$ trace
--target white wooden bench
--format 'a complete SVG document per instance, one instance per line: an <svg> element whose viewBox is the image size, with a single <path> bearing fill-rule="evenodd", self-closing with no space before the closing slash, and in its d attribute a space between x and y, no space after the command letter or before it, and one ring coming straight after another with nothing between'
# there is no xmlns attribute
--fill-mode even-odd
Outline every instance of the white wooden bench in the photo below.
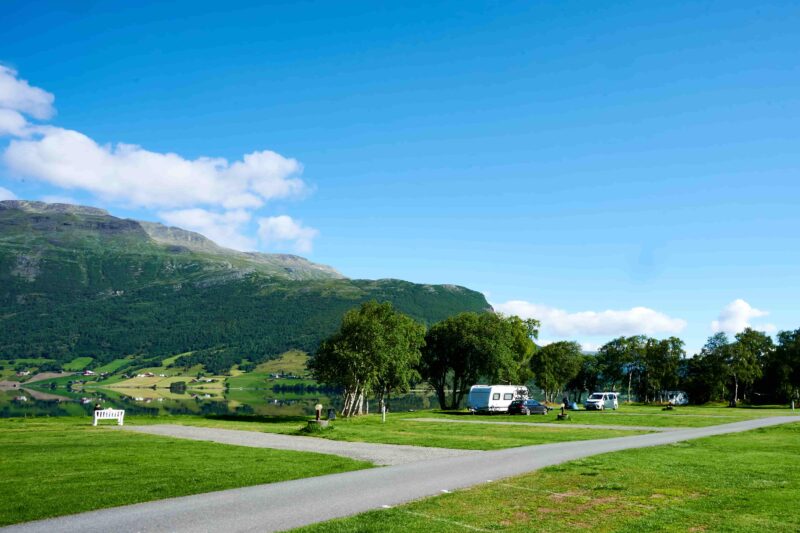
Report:
<svg viewBox="0 0 800 533"><path fill-rule="evenodd" d="M107 420L116 419L119 426L123 425L125 410L105 409L103 410L98 410L94 411L93 426L97 426L99 420Z"/></svg>

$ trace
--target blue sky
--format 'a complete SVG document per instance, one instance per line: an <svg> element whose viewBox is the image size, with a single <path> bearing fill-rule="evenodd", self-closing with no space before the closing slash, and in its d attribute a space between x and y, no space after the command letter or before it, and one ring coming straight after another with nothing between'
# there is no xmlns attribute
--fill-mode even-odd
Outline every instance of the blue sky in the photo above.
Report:
<svg viewBox="0 0 800 533"><path fill-rule="evenodd" d="M482 291L498 309L542 318L544 340L577 339L590 348L620 334L679 335L695 351L717 329L734 333L748 323L770 331L799 327L800 201L800 90L800 9L795 2L465 2L139 2L124 8L109 2L11 2L2 4L0 51L0 197L73 201L105 207L115 215L162 221L201 231L226 245L270 251L294 252L334 266L348 276L459 284Z"/></svg>

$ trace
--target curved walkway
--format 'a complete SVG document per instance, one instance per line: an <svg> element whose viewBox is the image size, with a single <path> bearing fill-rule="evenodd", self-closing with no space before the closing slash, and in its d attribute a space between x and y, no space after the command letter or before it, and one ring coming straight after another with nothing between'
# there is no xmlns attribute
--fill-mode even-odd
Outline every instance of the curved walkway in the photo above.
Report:
<svg viewBox="0 0 800 533"><path fill-rule="evenodd" d="M3 532L93 533L113 531L117 533L140 532L267 532L283 530L399 504L448 491L520 474L583 457L627 449L646 447L800 421L800 416L781 416L722 425L608 439L572 442L483 452L472 455L444 458L392 466L209 493L108 509L6 527Z"/></svg>
<svg viewBox="0 0 800 533"><path fill-rule="evenodd" d="M193 440L210 441L227 444L251 447L280 449L337 455L370 462L379 465L396 465L434 459L482 453L478 451L415 446L338 441L321 438L288 435L251 431L164 424L144 426L116 426L117 429Z"/></svg>
<svg viewBox="0 0 800 533"><path fill-rule="evenodd" d="M641 426L623 425L589 424L573 423L569 422L565 423L548 423L499 421L477 420L443 419L445 418L409 418L408 421L443 423L468 424L506 425L517 426L528 426L554 428L604 429L660 432L675 431L681 428L669 427Z"/></svg>

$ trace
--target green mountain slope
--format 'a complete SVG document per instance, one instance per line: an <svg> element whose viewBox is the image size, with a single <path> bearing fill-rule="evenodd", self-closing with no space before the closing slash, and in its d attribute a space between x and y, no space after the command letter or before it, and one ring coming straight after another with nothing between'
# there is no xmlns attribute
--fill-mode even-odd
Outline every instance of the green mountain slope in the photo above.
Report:
<svg viewBox="0 0 800 533"><path fill-rule="evenodd" d="M45 356L64 362L78 356L93 356L98 363L131 354L154 360L193 350L192 361L220 370L243 358L258 362L293 348L313 352L320 340L334 331L345 311L369 299L388 300L401 310L428 324L464 310L478 311L490 308L482 294L461 287L440 285L422 285L396 280L349 280L331 268L292 255L244 253L222 248L199 234L155 224L116 218L96 208L34 202L0 201L0 357Z"/></svg>

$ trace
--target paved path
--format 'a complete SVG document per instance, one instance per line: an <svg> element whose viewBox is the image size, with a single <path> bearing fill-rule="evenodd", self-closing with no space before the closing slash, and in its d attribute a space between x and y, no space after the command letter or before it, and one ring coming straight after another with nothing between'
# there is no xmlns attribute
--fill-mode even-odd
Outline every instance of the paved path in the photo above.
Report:
<svg viewBox="0 0 800 533"><path fill-rule="evenodd" d="M571 442L484 452L473 455L446 458L209 493L108 509L23 524L2 529L3 533L22 532L73 533L112 532L263 532L278 531L345 516L438 494L445 490L454 490L532 471L547 466L606 452L645 447L799 421L800 417L781 416L714 426L590 441Z"/></svg>
<svg viewBox="0 0 800 533"><path fill-rule="evenodd" d="M681 428L667 427L641 426L623 425L614 425L584 424L567 422L565 423L547 423L525 422L498 421L478 420L470 420L435 418L410 418L409 421L466 424L512 425L513 426L526 426L556 428L604 429L617 430L642 431L653 431L657 432L674 431Z"/></svg>
<svg viewBox="0 0 800 533"><path fill-rule="evenodd" d="M160 424L144 426L116 426L117 429L195 440L210 441L241 446L290 450L331 454L371 462L377 465L398 465L426 460L482 453L474 450L463 450L416 446L337 441L320 438L277 434L243 430L233 430L192 426Z"/></svg>

